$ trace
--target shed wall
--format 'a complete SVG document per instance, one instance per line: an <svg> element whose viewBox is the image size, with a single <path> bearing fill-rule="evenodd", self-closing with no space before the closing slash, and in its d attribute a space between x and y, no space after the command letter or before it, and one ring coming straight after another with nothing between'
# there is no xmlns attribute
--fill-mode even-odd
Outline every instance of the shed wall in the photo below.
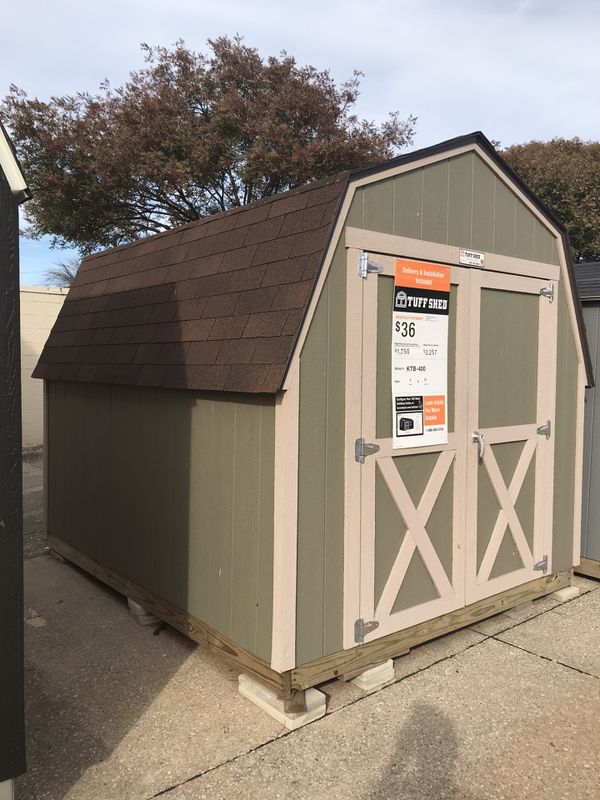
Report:
<svg viewBox="0 0 600 800"><path fill-rule="evenodd" d="M344 540L344 398L346 255L343 232L300 356L297 632L297 664L301 664L342 649L343 554ZM346 220L348 226L548 263L559 264L557 240L476 154L470 152L356 189ZM557 444L557 453L565 449L576 417L567 409L576 390L577 357L563 291L559 348L559 382L564 382L556 416L565 422L563 437ZM572 565L573 473L556 464L565 488L554 502L561 534L554 553L556 571Z"/></svg>
<svg viewBox="0 0 600 800"><path fill-rule="evenodd" d="M77 383L52 382L48 384L48 493L49 533L198 618L268 662L271 649L273 532L274 398L212 394L187 391Z"/></svg>
<svg viewBox="0 0 600 800"><path fill-rule="evenodd" d="M337 247L300 358L298 528L297 625L297 664L303 664L342 648L343 539L344 533L344 474L345 338L346 250L341 241Z"/></svg>
<svg viewBox="0 0 600 800"><path fill-rule="evenodd" d="M22 568L23 546L20 373L19 324L19 276L18 209L6 178L0 167L0 433L0 698L0 783L21 774L25 769L24 705L23 686L23 572Z"/></svg>
<svg viewBox="0 0 600 800"><path fill-rule="evenodd" d="M466 153L357 189L348 222L352 226L386 233L552 264L559 264L557 241L553 235L505 184L489 168L476 153Z"/></svg>
<svg viewBox="0 0 600 800"><path fill-rule="evenodd" d="M558 297L557 390L556 397L554 486L552 572L569 569L573 564L574 507L575 499L575 469L577 424L578 356L570 318L564 286L560 283Z"/></svg>
<svg viewBox="0 0 600 800"><path fill-rule="evenodd" d="M600 561L600 496L596 488L600 485L600 465L598 457L600 450L600 394L595 387L588 387L585 394L584 468L583 477L583 500L581 557ZM600 366L600 302L583 304L583 313L594 374L597 380Z"/></svg>

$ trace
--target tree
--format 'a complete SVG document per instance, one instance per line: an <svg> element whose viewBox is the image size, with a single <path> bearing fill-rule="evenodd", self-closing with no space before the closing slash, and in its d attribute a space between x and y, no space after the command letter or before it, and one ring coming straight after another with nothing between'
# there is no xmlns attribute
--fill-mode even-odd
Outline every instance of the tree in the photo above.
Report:
<svg viewBox="0 0 600 800"><path fill-rule="evenodd" d="M536 141L509 147L501 153L516 172L565 226L569 234L574 261L600 261L600 142L583 141L578 138L570 139L556 138L546 142Z"/></svg>
<svg viewBox="0 0 600 800"><path fill-rule="evenodd" d="M54 97L48 102L29 98L24 91L12 85L0 108L7 122L34 197L26 209L31 237L51 234L54 246L75 246L82 254L127 242L142 234L153 233L258 199L343 170L386 160L411 141L416 120L412 115L403 121L395 112L381 125L359 119L351 111L359 95L360 72L338 86L328 71L300 65L287 53L264 59L239 38L222 37L209 42L209 55L192 52L179 40L172 49L142 45L146 66L132 73L122 87L114 89L105 81L95 95L84 92L72 96Z"/></svg>
<svg viewBox="0 0 600 800"><path fill-rule="evenodd" d="M80 263L78 258L70 258L59 260L55 265L51 267L44 273L45 284L61 287L70 287L76 275Z"/></svg>

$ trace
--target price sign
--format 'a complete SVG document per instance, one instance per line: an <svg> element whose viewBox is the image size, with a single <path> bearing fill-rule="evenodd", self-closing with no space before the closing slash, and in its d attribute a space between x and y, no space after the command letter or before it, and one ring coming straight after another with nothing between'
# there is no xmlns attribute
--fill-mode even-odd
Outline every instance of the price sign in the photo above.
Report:
<svg viewBox="0 0 600 800"><path fill-rule="evenodd" d="M406 448L447 443L448 320L450 289L450 267L398 259L395 266L394 304L392 318L392 411L394 448Z"/></svg>

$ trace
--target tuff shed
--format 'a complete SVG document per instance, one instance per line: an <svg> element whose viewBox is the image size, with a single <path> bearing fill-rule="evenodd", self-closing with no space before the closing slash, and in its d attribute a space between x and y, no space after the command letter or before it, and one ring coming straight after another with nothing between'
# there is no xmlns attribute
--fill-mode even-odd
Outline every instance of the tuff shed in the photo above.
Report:
<svg viewBox="0 0 600 800"><path fill-rule="evenodd" d="M351 677L423 641L569 584L578 553L581 494L583 388L591 370L564 232L478 132L367 169L350 172L84 260L35 373L46 381L49 531L53 548L195 639L218 651L283 697L290 715L304 706L303 691L337 675ZM394 451L391 436L391 321L394 262L399 257L451 267L448 379L448 443ZM484 264L461 264L460 248L485 254Z"/></svg>

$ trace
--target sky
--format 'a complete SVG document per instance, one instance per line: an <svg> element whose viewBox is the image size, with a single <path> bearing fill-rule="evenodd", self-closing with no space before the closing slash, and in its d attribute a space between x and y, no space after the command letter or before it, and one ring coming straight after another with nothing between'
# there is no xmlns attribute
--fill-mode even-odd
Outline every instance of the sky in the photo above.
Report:
<svg viewBox="0 0 600 800"><path fill-rule="evenodd" d="M239 33L265 57L285 50L300 63L329 69L336 80L343 81L356 69L364 73L356 113L381 123L391 110L419 117L412 150L479 129L505 146L537 139L567 137L600 140L600 61L596 53L600 32L600 3L596 0L346 0L296 0L295 4L278 0L222 0L208 3L201 0L100 0L94 3L66 0L30 0L3 5L0 39L0 90L3 96L12 82L40 100L85 90L94 92L105 78L117 87L144 62L139 43L170 45L181 37L189 48L204 51L208 38ZM46 269L73 253L50 249L48 241L21 240L21 279L24 284L42 283Z"/></svg>

